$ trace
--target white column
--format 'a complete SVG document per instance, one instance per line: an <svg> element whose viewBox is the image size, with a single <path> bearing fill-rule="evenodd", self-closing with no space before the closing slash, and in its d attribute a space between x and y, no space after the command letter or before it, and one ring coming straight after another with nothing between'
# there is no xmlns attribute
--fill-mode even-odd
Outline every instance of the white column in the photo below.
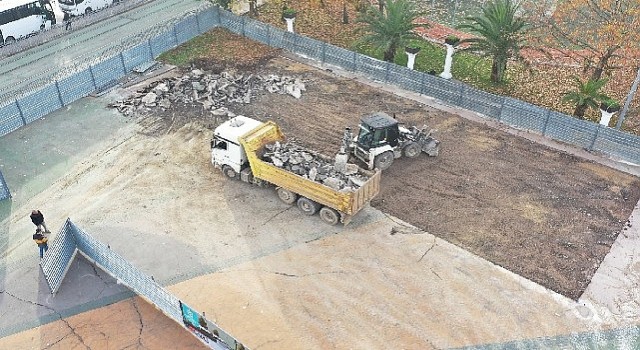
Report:
<svg viewBox="0 0 640 350"><path fill-rule="evenodd" d="M406 52L406 53L408 57L407 66L408 68L413 70L414 68L415 58L417 54L418 53L412 53Z"/></svg>
<svg viewBox="0 0 640 350"><path fill-rule="evenodd" d="M452 57L454 53L454 48L452 45L444 43L447 49L447 51L445 61L444 70L440 75L440 77L447 79L453 78L452 77L451 71L452 65Z"/></svg>
<svg viewBox="0 0 640 350"><path fill-rule="evenodd" d="M288 32L294 32L294 26L295 18L285 18L287 24L287 28Z"/></svg>
<svg viewBox="0 0 640 350"><path fill-rule="evenodd" d="M616 112L607 112L606 110L600 109L601 113L601 118L599 123L602 125L607 126L608 126L610 121L612 117Z"/></svg>

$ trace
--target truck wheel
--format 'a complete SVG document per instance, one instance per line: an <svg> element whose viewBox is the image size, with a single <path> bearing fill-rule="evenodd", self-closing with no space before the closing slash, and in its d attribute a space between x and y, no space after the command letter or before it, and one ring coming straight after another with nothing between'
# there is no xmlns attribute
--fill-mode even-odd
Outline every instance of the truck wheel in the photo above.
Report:
<svg viewBox="0 0 640 350"><path fill-rule="evenodd" d="M290 205L295 203L298 198L297 194L283 188L277 188L277 194L280 199L285 203Z"/></svg>
<svg viewBox="0 0 640 350"><path fill-rule="evenodd" d="M339 213L335 210L331 208L327 207L322 207L319 212L319 215L322 220L326 223L330 225L335 225L339 222L340 218L340 217Z"/></svg>
<svg viewBox="0 0 640 350"><path fill-rule="evenodd" d="M234 169L227 165L225 165L224 167L223 165L222 171L224 175L231 179L236 179L238 174L237 173Z"/></svg>
<svg viewBox="0 0 640 350"><path fill-rule="evenodd" d="M309 216L311 216L317 213L320 209L320 205L317 203L305 197L300 197L297 202L297 205L300 210L305 214Z"/></svg>
<svg viewBox="0 0 640 350"><path fill-rule="evenodd" d="M404 146L403 151L403 155L408 158L414 158L420 155L421 151L421 147L416 143L414 142L410 142Z"/></svg>
<svg viewBox="0 0 640 350"><path fill-rule="evenodd" d="M394 155L392 151L388 151L383 153L376 156L374 160L374 168L381 170L385 170L389 168L393 162L394 160Z"/></svg>

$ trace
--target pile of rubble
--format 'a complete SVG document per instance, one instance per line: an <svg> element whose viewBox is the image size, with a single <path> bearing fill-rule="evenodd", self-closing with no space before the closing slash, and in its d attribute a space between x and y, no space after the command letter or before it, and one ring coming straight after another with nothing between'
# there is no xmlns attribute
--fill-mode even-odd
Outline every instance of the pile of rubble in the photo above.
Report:
<svg viewBox="0 0 640 350"><path fill-rule="evenodd" d="M266 90L271 93L289 94L299 99L306 86L300 79L287 76L280 76L272 74L262 76L253 74L245 75L228 71L224 71L219 74L210 74L198 69L194 69L188 74L178 77L163 79L150 85L123 101L119 101L109 105L125 115L130 116L142 109L150 109L157 108L168 109L173 103L180 102L186 104L200 103L205 110L209 110L213 115L231 117L236 116L228 110L227 106L233 103L244 104L249 104L258 91Z"/></svg>
<svg viewBox="0 0 640 350"><path fill-rule="evenodd" d="M346 192L354 191L363 185L369 178L358 171L358 165L346 163L341 166L331 159L316 152L305 149L292 142L285 143L275 142L276 143L266 145L262 159L276 166L316 182L321 183L337 191Z"/></svg>

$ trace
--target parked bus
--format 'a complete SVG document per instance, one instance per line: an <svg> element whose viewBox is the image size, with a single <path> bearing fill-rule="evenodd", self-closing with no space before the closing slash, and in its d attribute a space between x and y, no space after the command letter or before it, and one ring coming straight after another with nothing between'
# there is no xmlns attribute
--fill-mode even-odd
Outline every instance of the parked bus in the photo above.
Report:
<svg viewBox="0 0 640 350"><path fill-rule="evenodd" d="M118 2L113 0L59 0L59 4L60 8L63 12L72 16L77 16L90 13L110 6L114 2Z"/></svg>
<svg viewBox="0 0 640 350"><path fill-rule="evenodd" d="M51 5L47 0L2 0L0 3L0 44L10 44L19 39L49 28L56 23L55 15Z"/></svg>

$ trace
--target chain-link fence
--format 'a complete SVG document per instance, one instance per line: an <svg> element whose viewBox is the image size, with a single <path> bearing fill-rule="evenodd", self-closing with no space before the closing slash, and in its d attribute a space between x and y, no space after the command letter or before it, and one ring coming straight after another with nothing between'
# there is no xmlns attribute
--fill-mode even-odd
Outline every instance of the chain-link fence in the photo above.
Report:
<svg viewBox="0 0 640 350"><path fill-rule="evenodd" d="M40 263L44 275L53 295L57 292L72 261L76 254L76 240L75 227L68 218L64 225L56 235L55 239L49 244L49 248L45 253Z"/></svg>
<svg viewBox="0 0 640 350"><path fill-rule="evenodd" d="M75 225L71 220L67 219L64 225L51 244L40 263L47 282L53 294L57 292L76 253L78 252L123 284L152 303L173 320L184 326L184 318L180 300L161 286L150 277L134 266L108 246L94 238ZM238 341L215 324L203 318L206 322L208 330L219 339L213 349L245 349ZM198 338L209 344L206 339Z"/></svg>
<svg viewBox="0 0 640 350"><path fill-rule="evenodd" d="M206 7L200 11L188 15L178 22L131 38L118 47L110 47L102 54L99 62L82 67L76 66L70 67L73 72L47 82L42 82L37 88L14 100L0 105L0 137L24 125L97 90L105 89L114 85L137 66L150 61L161 53L219 25L233 32L274 47L283 48L299 55L350 71L362 74L368 78L395 85L411 91L434 97L450 105L468 109L520 129L536 132L553 139L571 144L592 151L598 151L625 161L640 164L640 137L566 115L511 98L480 91L465 84L412 70L277 28L250 18L233 14L215 7Z"/></svg>
<svg viewBox="0 0 640 350"><path fill-rule="evenodd" d="M11 198L11 194L8 186L5 181L1 171L0 172L0 200Z"/></svg>

